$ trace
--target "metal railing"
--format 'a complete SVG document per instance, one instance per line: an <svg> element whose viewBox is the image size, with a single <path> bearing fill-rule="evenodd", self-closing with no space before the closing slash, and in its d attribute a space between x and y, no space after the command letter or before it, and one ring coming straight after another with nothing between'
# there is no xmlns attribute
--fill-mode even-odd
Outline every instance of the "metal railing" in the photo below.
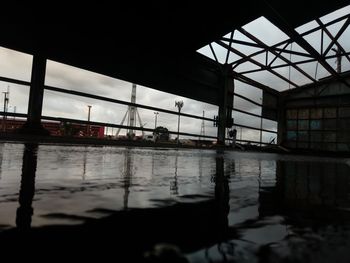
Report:
<svg viewBox="0 0 350 263"><path fill-rule="evenodd" d="M214 118L209 118L201 116L155 107L111 98L88 93L66 89L45 85L43 89L50 91L61 93L103 101L118 104L129 106L132 106L140 108L169 114L207 121L214 123ZM86 125L94 125L113 128L131 129L135 130L152 132L155 130L150 128L138 127L131 127L126 125L122 125L110 123L100 122L90 122L83 120L66 118L50 116L42 116L42 120L47 120L61 122L68 122ZM9 78L0 76L0 81L21 85L29 87L31 82ZM247 129L256 130L262 132L277 133L276 131L253 127L254 126L245 125L237 123L233 123L233 125L239 127ZM180 132L179 135L184 136L188 136L202 138L213 139L217 139L217 137L208 135ZM9 116L27 118L27 114L19 113L4 112L0 112L0 116ZM261 118L261 115L256 114L252 113L236 108L232 108L232 110L246 114L252 116ZM244 96L235 93L234 95L243 99L258 106L262 105L256 102L255 102ZM240 140L243 142L257 143L256 141L246 140ZM178 134L177 131L169 131L169 134ZM269 144L267 143L260 142L263 144Z"/></svg>

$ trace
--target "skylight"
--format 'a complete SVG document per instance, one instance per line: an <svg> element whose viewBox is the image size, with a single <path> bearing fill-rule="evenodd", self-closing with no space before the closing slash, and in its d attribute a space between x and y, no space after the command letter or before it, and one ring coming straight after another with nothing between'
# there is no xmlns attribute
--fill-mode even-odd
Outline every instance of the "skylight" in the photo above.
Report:
<svg viewBox="0 0 350 263"><path fill-rule="evenodd" d="M295 34L301 36L291 38L266 18L262 16L249 23L226 34L209 45L197 51L221 64L230 64L234 72L252 80L252 83L260 83L279 91L297 87L316 82L321 78L327 77L332 75L338 77L342 73L350 70L350 5L300 26L295 29ZM341 60L341 68L337 68L339 57Z"/></svg>

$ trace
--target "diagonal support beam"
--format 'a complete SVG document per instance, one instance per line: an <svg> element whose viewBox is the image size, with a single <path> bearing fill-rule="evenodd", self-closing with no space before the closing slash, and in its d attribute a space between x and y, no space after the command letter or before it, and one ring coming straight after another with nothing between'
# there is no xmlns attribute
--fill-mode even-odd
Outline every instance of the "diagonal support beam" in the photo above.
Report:
<svg viewBox="0 0 350 263"><path fill-rule="evenodd" d="M267 86L248 77L237 72L233 72L233 74L234 78L240 81L253 86L259 88L264 91L274 95L279 95L279 93L278 91Z"/></svg>
<svg viewBox="0 0 350 263"><path fill-rule="evenodd" d="M275 56L271 61L268 66L271 67L272 65L282 53L286 48L289 44L288 42L287 44L285 44L281 50L276 53L279 54Z"/></svg>
<svg viewBox="0 0 350 263"><path fill-rule="evenodd" d="M304 71L294 64L289 60L284 57L280 54L269 48L269 46L264 43L256 37L251 34L242 28L238 30L240 31L240 32L254 41L259 44L263 46L264 46L264 48L285 62L290 66L291 66L295 69L313 82L316 82L316 80Z"/></svg>
<svg viewBox="0 0 350 263"><path fill-rule="evenodd" d="M350 18L349 17L343 25L338 32L334 38L332 35L325 26L324 28L322 21L321 23L320 19L316 19L317 22L323 29L331 39L331 43L330 43L325 51L324 50L323 56L327 55L328 53L331 49L334 44L337 44L338 47L339 43L337 41L339 38L347 28L349 26L350 22Z"/></svg>
<svg viewBox="0 0 350 263"><path fill-rule="evenodd" d="M216 62L219 63L218 59L217 58L216 54L211 44L209 44L210 49L214 57Z"/></svg>
<svg viewBox="0 0 350 263"><path fill-rule="evenodd" d="M231 48L233 39L234 33L235 32L231 32L229 41L229 45ZM228 48L225 61L225 64L227 64L229 59L230 51Z"/></svg>
<svg viewBox="0 0 350 263"><path fill-rule="evenodd" d="M314 58L306 60L302 61L294 62L291 64L298 65L299 65L312 62L314 62L318 61ZM240 74L247 74L251 73L264 71L264 69L260 69L262 68L258 69L248 70L240 72ZM282 64L280 65L272 66L269 68L273 69L286 67L289 65L287 64ZM324 58L327 59L335 58L339 55L329 55ZM350 56L350 52L346 52L341 55Z"/></svg>
<svg viewBox="0 0 350 263"><path fill-rule="evenodd" d="M347 53L344 49L335 38L329 31L321 21L320 19L316 19L316 22L321 26L323 30L330 38L334 44L338 47L348 60L350 63L350 58L348 54L345 53ZM350 20L350 18L347 19L348 25L347 24L346 29L349 24ZM323 53L324 56L326 56L326 53ZM331 48L331 44L329 47ZM340 36L341 35L337 36L340 37Z"/></svg>
<svg viewBox="0 0 350 263"><path fill-rule="evenodd" d="M343 79L345 78L340 77L338 73L325 61L324 57L317 52L306 40L291 27L290 26L281 16L272 9L272 11L274 15L270 16L269 19L275 26L281 30L295 42L298 44L318 61L320 65L321 65L335 78L344 84L349 88L350 88L350 84Z"/></svg>
<svg viewBox="0 0 350 263"><path fill-rule="evenodd" d="M290 84L296 87L298 87L298 85L287 78L286 78L280 74L272 70L268 67L259 62L258 62L251 58L249 58L248 61L262 68L263 68L281 79ZM238 55L242 57L246 57L247 56L243 53L232 47L231 48L226 44L221 41L216 41L216 43Z"/></svg>
<svg viewBox="0 0 350 263"><path fill-rule="evenodd" d="M283 49L277 47L285 44L287 45L293 42L293 40L289 39L287 39L272 46L269 48L273 48L277 51L283 50ZM325 27L327 27L336 23L340 21L350 17L348 14L343 16L324 24ZM314 28L304 32L305 33L299 34L303 37L319 30L323 27L320 26L318 26ZM248 60L246 57L232 62L231 65L242 63ZM249 57L251 58L255 56L265 52L265 50L260 50L262 51L258 51L248 56ZM311 55L304 53L298 52L298 54L294 52L292 54L309 57L311 57ZM283 51L286 53L290 53L291 52L287 50Z"/></svg>

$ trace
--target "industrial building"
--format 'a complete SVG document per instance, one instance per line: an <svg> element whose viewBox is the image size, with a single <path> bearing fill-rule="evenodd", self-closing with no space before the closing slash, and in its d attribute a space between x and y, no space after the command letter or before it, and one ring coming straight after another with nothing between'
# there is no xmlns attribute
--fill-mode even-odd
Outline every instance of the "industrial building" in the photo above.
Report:
<svg viewBox="0 0 350 263"><path fill-rule="evenodd" d="M350 1L306 1L248 0L238 1L202 3L171 1L146 1L136 4L132 2L86 5L76 10L61 3L49 8L28 3L15 6L13 10L24 20L20 23L2 23L0 30L0 47L28 54L31 59L30 77L26 80L11 76L0 76L1 83L23 86L28 95L26 112L8 112L9 90L4 91L3 115L0 149L0 210L6 211L0 218L0 243L2 248L13 247L30 250L29 258L39 256L38 247L64 261L70 252L80 261L95 255L102 261L117 260L128 262L349 262L348 249L350 245L350 134ZM101 88L79 89L80 83L73 81L65 87L46 83L48 62L59 63L112 78L132 83L131 101L119 97L120 89L113 87L113 97ZM62 101L77 98L123 106L122 120L90 119L91 103L87 119L43 114L48 93L62 95ZM198 114L186 109L182 100L176 99L171 108L161 107L159 96L147 104L136 102L136 85L215 106L216 112L210 117L201 108ZM97 146L97 139L78 142L78 138L49 140L67 123L71 125L64 135L74 135L70 132L74 126L78 136L103 137L108 128L117 130L106 142L123 130L127 131L126 140L117 146ZM171 145L148 142L140 147L130 139L136 137L136 131L151 134L160 141L176 138ZM140 116L143 110L151 112L156 124L151 129ZM195 146L202 145L204 149L189 149L180 145L189 136ZM158 119L163 113L176 128L169 129ZM198 128L198 133L186 131L183 118ZM19 129L11 137L5 132L10 125ZM10 12L5 12L2 18L9 22L13 17ZM100 23L90 20L101 14ZM215 133L208 135L208 122ZM108 111L101 106L102 117ZM63 104L58 104L56 113L61 110ZM66 77L55 73L57 79Z"/></svg>
<svg viewBox="0 0 350 263"><path fill-rule="evenodd" d="M331 4L317 3L312 10L299 12L299 16L294 16L288 7L282 6L276 1L259 2L251 1L255 4L240 3L239 10L246 10L232 16L229 10L234 10L236 6L225 9L216 4L214 8L190 6L182 10L183 15L181 21L176 14L177 8L170 4L153 9L153 4L135 9L127 4L122 7L117 21L106 19L101 26L87 27L67 27L53 23L49 31L39 26L7 24L1 32L0 44L4 47L34 55L31 82L1 76L1 81L30 87L28 111L21 114L29 117L23 130L23 134L44 132L40 125L44 91L83 97L173 114L178 112L160 108L155 105L139 105L135 103L67 89L44 84L47 59L128 81L163 91L219 106L217 116L212 118L179 112L179 115L214 123L218 128L216 136L209 136L209 139L216 139L223 145L228 138L226 130L234 128L244 134L254 131L260 133L260 139L241 139L236 142L265 145L270 143L262 137L277 137L278 146L294 149L347 152L348 140L346 135L347 117L346 95L349 84L347 73L350 61L346 38L348 33L349 15L346 10L346 1L336 1ZM125 14L134 14L135 19L122 26ZM106 123L106 127L129 128L124 125ZM147 61L147 67L136 67L138 60ZM220 21L211 18L212 13L222 13ZM240 123L238 119L250 119L255 125ZM24 17L39 11L32 7L29 12L23 12ZM153 14L158 9L160 14L143 19L145 13ZM142 50L136 43L140 37L144 40ZM264 122L272 122L274 128L264 128ZM121 37L115 39L110 36L113 30ZM255 110L249 110L239 105L251 105ZM167 27L166 32L159 28L160 23ZM134 129L152 132L142 126ZM201 134L182 134L200 138ZM140 32L139 38L133 35L134 30ZM266 32L258 28L271 28ZM166 43L159 41L160 36ZM52 119L56 116L44 116ZM338 13L329 14L339 9ZM44 12L43 16L51 14Z"/></svg>
<svg viewBox="0 0 350 263"><path fill-rule="evenodd" d="M279 135L284 145L291 148L308 149L316 151L349 152L350 148L349 140L350 114L349 87L345 84L349 82L349 72L345 72L340 75L346 82L335 80L330 77L319 80L316 84L301 87L294 90L283 92L281 98L284 115L281 120Z"/></svg>

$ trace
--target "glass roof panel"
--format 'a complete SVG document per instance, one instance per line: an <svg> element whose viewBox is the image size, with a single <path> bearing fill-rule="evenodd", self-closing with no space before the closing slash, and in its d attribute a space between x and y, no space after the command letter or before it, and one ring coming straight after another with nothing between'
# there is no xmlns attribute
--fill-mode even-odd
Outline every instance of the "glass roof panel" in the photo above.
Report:
<svg viewBox="0 0 350 263"><path fill-rule="evenodd" d="M246 97L258 103L261 103L262 91L261 89L255 87L243 82L236 80L235 79L234 85L235 83L235 88L234 92L241 95Z"/></svg>
<svg viewBox="0 0 350 263"><path fill-rule="evenodd" d="M242 27L248 32L256 37L261 41L266 44L270 46L277 44L283 41L288 39L288 36L274 25L268 20L264 17L262 16Z"/></svg>
<svg viewBox="0 0 350 263"><path fill-rule="evenodd" d="M234 31L234 35L233 39L243 41L250 43L255 43L255 42L243 34L237 30Z"/></svg>
<svg viewBox="0 0 350 263"><path fill-rule="evenodd" d="M238 64L240 65L236 67L235 70L237 72L249 71L250 70L260 69L260 67L248 61L240 64Z"/></svg>
<svg viewBox="0 0 350 263"><path fill-rule="evenodd" d="M234 66L233 70L237 72L247 72L256 70L262 68L258 64L271 67L277 74L273 74L267 70L263 70L249 73L244 73L244 75L256 81L279 91L295 87L276 75L279 74L299 86L313 82L309 77L314 78L318 80L332 75L316 59L323 59L320 57L313 58L305 49L295 42L287 44L290 41L287 35L262 16L247 24L242 28L265 44L271 48L264 49L260 48L258 44L237 30L234 31L233 39L243 43L232 43L231 47L244 55L243 59L239 55L230 52L228 62ZM303 34L311 30L316 29L311 33L302 36L308 43L315 50L320 54L327 49L332 41L330 36L322 30L315 19L295 29L299 34ZM350 5L345 7L320 18L323 24L330 23L336 19L345 18L340 21L326 27L334 38L347 20L350 15ZM341 69L343 72L350 70L350 26L339 37L338 42L345 51L349 59L343 53ZM227 52L226 48L217 45L213 42L213 47L220 64L226 61ZM334 44L328 54L324 61L336 70L337 62L333 48L338 47ZM199 50L202 54L209 56L213 59L213 56L208 48ZM288 61L295 64L301 70L305 72L306 76L293 66L288 66ZM250 61L245 58L253 54L257 54L249 58L255 61ZM232 36L230 32L223 37L229 38ZM221 41L228 45L229 41ZM276 53L283 57L276 57ZM310 61L305 64L304 61Z"/></svg>
<svg viewBox="0 0 350 263"><path fill-rule="evenodd" d="M323 23L327 23L335 19L336 18L340 17L344 15L350 14L350 5L349 5L345 7L337 10L326 15L320 18L320 19Z"/></svg>
<svg viewBox="0 0 350 263"><path fill-rule="evenodd" d="M215 60L215 58L209 46L210 45L207 45L197 50L197 52L213 60Z"/></svg>
<svg viewBox="0 0 350 263"><path fill-rule="evenodd" d="M312 77L316 79L317 79L316 71L316 67L318 67L318 64L315 60L314 62L310 62L301 64L298 64L298 67L304 71Z"/></svg>
<svg viewBox="0 0 350 263"><path fill-rule="evenodd" d="M280 78L272 73L271 73L267 71L262 71L264 72L257 72L245 74L245 76L246 76L262 84L278 91L281 91L289 88L289 83Z"/></svg>
<svg viewBox="0 0 350 263"><path fill-rule="evenodd" d="M317 22L314 20L313 20L309 22L294 29L300 34L302 34L319 26Z"/></svg>
<svg viewBox="0 0 350 263"><path fill-rule="evenodd" d="M319 30L317 31L312 33L304 36L303 38L319 53L320 53L321 49L321 30Z"/></svg>
<svg viewBox="0 0 350 263"><path fill-rule="evenodd" d="M228 52L226 48L223 47L218 44L213 42L211 45L212 45L214 51L217 58L219 62L219 63L224 64L226 59L227 53Z"/></svg>

